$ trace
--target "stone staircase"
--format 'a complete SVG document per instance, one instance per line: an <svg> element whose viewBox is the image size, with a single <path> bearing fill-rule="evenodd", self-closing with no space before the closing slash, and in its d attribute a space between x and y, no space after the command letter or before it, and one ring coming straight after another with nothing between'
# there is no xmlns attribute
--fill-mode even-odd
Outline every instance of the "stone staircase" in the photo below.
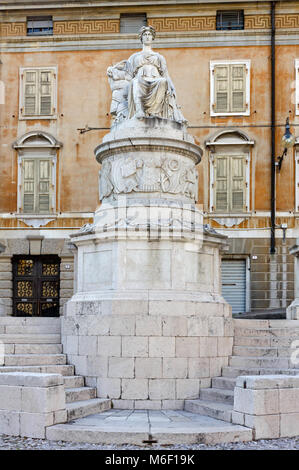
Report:
<svg viewBox="0 0 299 470"><path fill-rule="evenodd" d="M60 318L42 318L0 317L0 344L4 342L4 357L0 363L0 372L32 372L61 374L64 379L66 399L66 405L68 421L73 419L80 418L106 410L110 408L111 404L110 400L96 398L96 389L94 388L85 386L83 377L75 375L75 369L73 365L67 364L67 356L62 353L62 348L60 332Z"/></svg>
<svg viewBox="0 0 299 470"><path fill-rule="evenodd" d="M199 399L185 401L185 410L223 420L231 423L234 399L234 389L237 376L244 375L284 374L299 375L299 365L292 364L290 356L295 351L291 347L292 342L299 339L299 321L293 320L245 320L239 319L234 321L234 339L233 354L229 359L229 363L227 367L223 367L222 372L222 376L213 378L211 388L201 389Z"/></svg>

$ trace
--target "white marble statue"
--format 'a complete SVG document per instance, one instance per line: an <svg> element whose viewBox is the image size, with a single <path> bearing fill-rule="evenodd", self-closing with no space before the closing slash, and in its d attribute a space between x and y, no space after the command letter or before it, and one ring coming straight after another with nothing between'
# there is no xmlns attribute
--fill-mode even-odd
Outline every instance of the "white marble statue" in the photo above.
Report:
<svg viewBox="0 0 299 470"><path fill-rule="evenodd" d="M158 117L172 120L182 123L186 123L186 120L179 109L176 102L176 94L174 86L168 74L165 58L160 54L152 50L151 46L155 36L155 31L153 27L148 26L140 28L139 35L140 39L143 45L142 51L135 53L129 57L128 61L122 61L107 70L109 81L112 91L112 98L111 113L114 118L116 123L126 119L136 118L141 119L145 117Z"/></svg>

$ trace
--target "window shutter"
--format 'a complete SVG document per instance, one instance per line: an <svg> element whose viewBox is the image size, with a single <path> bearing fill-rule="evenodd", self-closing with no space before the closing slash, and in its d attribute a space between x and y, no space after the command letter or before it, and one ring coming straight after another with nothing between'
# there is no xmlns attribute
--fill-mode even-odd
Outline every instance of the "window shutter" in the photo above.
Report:
<svg viewBox="0 0 299 470"><path fill-rule="evenodd" d="M146 14L121 14L120 17L120 33L133 34L137 34L140 28L147 25L147 19Z"/></svg>
<svg viewBox="0 0 299 470"><path fill-rule="evenodd" d="M50 213L51 169L51 159L31 159L25 158L22 165L23 171L23 212L32 214L37 213Z"/></svg>
<svg viewBox="0 0 299 470"><path fill-rule="evenodd" d="M24 74L24 115L37 115L37 105L38 87L37 85L38 75L37 71L25 71Z"/></svg>
<svg viewBox="0 0 299 470"><path fill-rule="evenodd" d="M229 112L229 66L224 66L215 66L214 72L215 80L215 112Z"/></svg>
<svg viewBox="0 0 299 470"><path fill-rule="evenodd" d="M246 98L245 100L246 92L245 94L246 89L245 85L246 79L246 65L232 65L231 68L231 112L242 112L246 111Z"/></svg>
<svg viewBox="0 0 299 470"><path fill-rule="evenodd" d="M245 170L244 166L245 160L243 157L231 157L231 189L232 187L231 196L231 211L244 211L245 195L245 186L246 188L245 179Z"/></svg>
<svg viewBox="0 0 299 470"><path fill-rule="evenodd" d="M52 77L53 75L51 71L40 71L39 78L40 84L39 82L40 92L40 115L51 115L52 113L52 93L53 87L52 83L53 81Z"/></svg>
<svg viewBox="0 0 299 470"><path fill-rule="evenodd" d="M34 176L35 174L35 161L27 159L23 161L23 179L24 177L23 186L23 209L24 213L34 213L35 186Z"/></svg>
<svg viewBox="0 0 299 470"><path fill-rule="evenodd" d="M39 213L49 213L50 209L50 160L39 160L36 162L38 167L37 176L37 209Z"/></svg>
<svg viewBox="0 0 299 470"><path fill-rule="evenodd" d="M228 211L228 189L229 191L228 182L229 184L228 177L228 157L217 157L215 161L215 200L216 210L226 212Z"/></svg>

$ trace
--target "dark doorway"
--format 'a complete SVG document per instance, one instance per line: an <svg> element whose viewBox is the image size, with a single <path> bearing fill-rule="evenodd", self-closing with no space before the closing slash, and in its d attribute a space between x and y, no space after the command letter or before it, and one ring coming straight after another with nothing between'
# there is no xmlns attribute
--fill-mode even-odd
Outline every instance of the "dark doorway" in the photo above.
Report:
<svg viewBox="0 0 299 470"><path fill-rule="evenodd" d="M60 275L60 257L52 255L50 256L14 256L12 260L13 264L13 316L31 317L33 316L46 317L53 317L59 316L59 297Z"/></svg>

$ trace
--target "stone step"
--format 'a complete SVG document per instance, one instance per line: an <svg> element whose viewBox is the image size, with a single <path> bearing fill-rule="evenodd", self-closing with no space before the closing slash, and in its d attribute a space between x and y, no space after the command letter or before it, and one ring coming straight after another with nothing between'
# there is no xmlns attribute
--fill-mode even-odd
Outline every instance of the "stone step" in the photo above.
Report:
<svg viewBox="0 0 299 470"><path fill-rule="evenodd" d="M289 358L265 357L250 357L236 356L232 356L229 360L229 366L245 367L252 368L292 368Z"/></svg>
<svg viewBox="0 0 299 470"><path fill-rule="evenodd" d="M61 344L61 338L60 334L39 334L41 335L33 334L0 334L0 342L3 342L5 344Z"/></svg>
<svg viewBox="0 0 299 470"><path fill-rule="evenodd" d="M104 399L94 398L89 400L79 401L72 403L67 403L66 406L68 421L75 419L80 418L105 411L111 408L111 399Z"/></svg>
<svg viewBox="0 0 299 470"><path fill-rule="evenodd" d="M74 366L72 365L37 365L35 366L6 366L0 367L0 373L5 372L3 373L10 372L26 372L47 373L60 374L64 376L67 376L74 375Z"/></svg>
<svg viewBox="0 0 299 470"><path fill-rule="evenodd" d="M199 395L200 400L225 403L234 405L233 404L234 398L234 391L225 389L217 388L204 388L200 390L200 397Z"/></svg>
<svg viewBox="0 0 299 470"><path fill-rule="evenodd" d="M291 347L292 343L297 339L292 337L265 337L256 337L248 336L250 337L242 336L234 336L234 346L238 346L261 347Z"/></svg>
<svg viewBox="0 0 299 470"><path fill-rule="evenodd" d="M236 327L234 330L234 336L243 336L250 337L248 336L258 337L290 337L294 338L299 337L299 327L277 328L263 328L259 329L249 328L242 328Z"/></svg>
<svg viewBox="0 0 299 470"><path fill-rule="evenodd" d="M78 376L74 375L75 376L64 376L64 381L65 389L71 388L75 388L84 387L84 379L82 376Z"/></svg>
<svg viewBox="0 0 299 470"><path fill-rule="evenodd" d="M287 368L283 369L275 368L248 368L235 367L225 366L222 370L223 377L231 378L235 378L242 375L271 375L276 374L297 375L299 374L299 370Z"/></svg>
<svg viewBox="0 0 299 470"><path fill-rule="evenodd" d="M62 354L62 345L60 344L10 344L6 343L5 346L5 354Z"/></svg>
<svg viewBox="0 0 299 470"><path fill-rule="evenodd" d="M4 316L0 316L0 326L46 326L50 328L55 326L55 328L61 324L61 317L26 317Z"/></svg>
<svg viewBox="0 0 299 470"><path fill-rule="evenodd" d="M66 403L70 403L89 400L95 398L96 398L96 389L91 387L79 387L77 388L67 388L65 389L66 397Z"/></svg>
<svg viewBox="0 0 299 470"><path fill-rule="evenodd" d="M182 445L205 444L214 445L220 443L252 441L252 430L247 428L222 421L217 421L209 417L196 415L186 412L181 412L178 421L173 421L170 425L165 420L165 414L159 422L159 415L155 414L153 422L150 423L146 414L140 419L139 413L135 421L131 413L128 420L124 419L123 422L116 414L116 418L113 422L113 414L108 413L107 423L105 417L105 412L98 415L76 420L69 423L51 426L46 429L46 438L50 440L119 446L120 445L134 445L149 451L151 447L150 442L154 441L163 448L172 445L176 447ZM185 420L183 414L187 416Z"/></svg>
<svg viewBox="0 0 299 470"><path fill-rule="evenodd" d="M287 357L289 358L294 349L290 348L274 347L263 347L257 346L259 347L247 346L233 346L233 356L250 357Z"/></svg>
<svg viewBox="0 0 299 470"><path fill-rule="evenodd" d="M236 385L236 378L222 377L216 377L212 378L212 388L224 389L229 390L234 390L234 389Z"/></svg>
<svg viewBox="0 0 299 470"><path fill-rule="evenodd" d="M49 325L10 325L5 326L4 329L3 333L8 334L33 334L37 335L42 334L60 334L61 330L60 322L59 324Z"/></svg>
<svg viewBox="0 0 299 470"><path fill-rule="evenodd" d="M35 365L39 366L46 365L62 365L66 364L66 355L62 354L44 354L40 355L36 354L14 354L10 355L4 355L4 366L12 366Z"/></svg>
<svg viewBox="0 0 299 470"><path fill-rule="evenodd" d="M228 422L231 422L231 418L233 409L233 406L230 404L218 402L205 401L200 399L195 400L185 400L185 410L190 412L199 414L207 416Z"/></svg>
<svg viewBox="0 0 299 470"><path fill-rule="evenodd" d="M234 328L254 328L259 329L264 328L269 328L269 320L263 319L265 320L249 319L233 319L233 322Z"/></svg>
<svg viewBox="0 0 299 470"><path fill-rule="evenodd" d="M265 328L295 328L293 327L299 328L299 320L276 319L265 320L249 319L233 319L233 323L235 328L254 328L258 329Z"/></svg>

